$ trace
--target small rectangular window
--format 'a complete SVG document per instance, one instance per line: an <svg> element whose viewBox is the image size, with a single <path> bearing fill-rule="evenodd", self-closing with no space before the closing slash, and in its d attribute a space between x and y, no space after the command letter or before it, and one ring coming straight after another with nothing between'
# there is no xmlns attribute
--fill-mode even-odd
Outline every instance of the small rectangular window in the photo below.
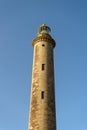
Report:
<svg viewBox="0 0 87 130"><path fill-rule="evenodd" d="M46 44L42 44L43 48L45 45Z"/></svg>
<svg viewBox="0 0 87 130"><path fill-rule="evenodd" d="M45 70L45 64L42 64L42 70Z"/></svg>
<svg viewBox="0 0 87 130"><path fill-rule="evenodd" d="M42 91L41 94L41 99L44 99L44 91Z"/></svg>

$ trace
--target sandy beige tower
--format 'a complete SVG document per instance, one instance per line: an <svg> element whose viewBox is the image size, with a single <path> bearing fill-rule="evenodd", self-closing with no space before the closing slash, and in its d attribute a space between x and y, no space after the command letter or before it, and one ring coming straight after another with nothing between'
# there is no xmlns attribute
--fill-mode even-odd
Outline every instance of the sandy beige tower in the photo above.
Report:
<svg viewBox="0 0 87 130"><path fill-rule="evenodd" d="M55 46L55 42L52 38L50 34L51 29L47 26L44 24L38 28L38 33L37 37L33 40L32 44L34 48L33 66L32 77L32 84L31 93L30 110L29 125L28 130L56 130L56 121L55 104L55 100L54 75L54 68L53 51Z"/></svg>

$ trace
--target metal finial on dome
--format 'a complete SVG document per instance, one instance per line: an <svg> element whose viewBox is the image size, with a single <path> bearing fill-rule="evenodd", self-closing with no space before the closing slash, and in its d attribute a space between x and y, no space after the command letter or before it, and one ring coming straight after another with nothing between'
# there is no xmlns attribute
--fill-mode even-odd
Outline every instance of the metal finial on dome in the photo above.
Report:
<svg viewBox="0 0 87 130"><path fill-rule="evenodd" d="M40 34L41 33L48 33L48 35L51 31L50 26L49 28L46 24L42 24L38 29L38 33Z"/></svg>
<svg viewBox="0 0 87 130"><path fill-rule="evenodd" d="M42 24L41 26L46 26L46 24Z"/></svg>

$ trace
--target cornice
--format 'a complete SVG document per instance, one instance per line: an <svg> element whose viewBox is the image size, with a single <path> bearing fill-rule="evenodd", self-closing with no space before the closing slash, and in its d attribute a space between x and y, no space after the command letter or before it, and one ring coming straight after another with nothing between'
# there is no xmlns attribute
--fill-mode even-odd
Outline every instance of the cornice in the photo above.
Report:
<svg viewBox="0 0 87 130"><path fill-rule="evenodd" d="M32 45L34 48L34 46L37 42L44 41L51 43L54 48L56 44L54 39L52 39L52 37L48 34L42 33L44 34L40 34L32 41Z"/></svg>

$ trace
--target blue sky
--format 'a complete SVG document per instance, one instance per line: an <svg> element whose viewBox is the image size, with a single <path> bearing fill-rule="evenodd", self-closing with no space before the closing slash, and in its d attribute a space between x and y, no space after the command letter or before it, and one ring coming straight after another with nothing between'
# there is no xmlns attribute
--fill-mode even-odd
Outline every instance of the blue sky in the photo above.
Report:
<svg viewBox="0 0 87 130"><path fill-rule="evenodd" d="M87 1L85 0L54 0L36 0L38 1L32 0L0 0L0 130L27 130L28 124L29 103L30 99L30 94L32 71L32 63L33 53L32 42L33 38L37 35L37 29L41 24L45 23L50 26L52 31L51 33L52 37L56 40L56 47L54 51L55 69L55 78L56 100L57 127L57 130L87 130Z"/></svg>

